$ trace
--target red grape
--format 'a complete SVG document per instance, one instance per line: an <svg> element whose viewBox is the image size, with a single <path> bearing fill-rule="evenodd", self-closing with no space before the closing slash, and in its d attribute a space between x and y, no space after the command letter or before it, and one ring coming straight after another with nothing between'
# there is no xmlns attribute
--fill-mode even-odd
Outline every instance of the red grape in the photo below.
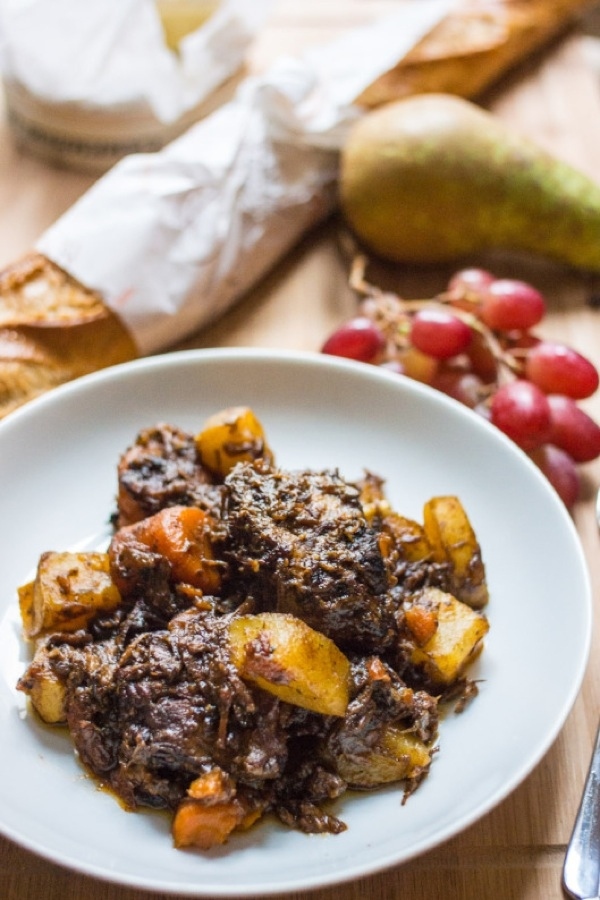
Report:
<svg viewBox="0 0 600 900"><path fill-rule="evenodd" d="M330 335L321 348L323 353L347 358L368 363L373 361L379 352L385 348L385 337L369 318L362 316L351 319Z"/></svg>
<svg viewBox="0 0 600 900"><path fill-rule="evenodd" d="M496 381L498 374L498 364L488 342L479 331L473 330L471 342L466 351L472 371L486 384L490 384Z"/></svg>
<svg viewBox="0 0 600 900"><path fill-rule="evenodd" d="M600 457L600 427L576 402L590 397L600 386L600 374L591 361L566 345L539 337L533 330L546 313L545 297L528 282L507 278L498 279L484 268L466 268L456 272L448 282L447 289L428 300L405 300L398 293L369 288L363 278L364 296L354 317L330 336L321 349L325 352L373 364L429 385L469 407L507 435L532 458L569 507L577 501L580 484L577 466Z"/></svg>
<svg viewBox="0 0 600 900"><path fill-rule="evenodd" d="M545 302L543 296L532 286L525 282L513 279L496 279L488 288L482 298L480 316L483 322L492 330L503 331L527 330L540 322L545 313Z"/></svg>
<svg viewBox="0 0 600 900"><path fill-rule="evenodd" d="M431 383L433 387L465 405L474 409L480 401L483 383L479 377L472 372L446 368L438 371Z"/></svg>
<svg viewBox="0 0 600 900"><path fill-rule="evenodd" d="M561 343L550 341L541 341L529 350L525 364L525 376L547 394L562 394L575 399L583 399L592 395L598 387L599 381L598 372L592 363L576 351Z"/></svg>
<svg viewBox="0 0 600 900"><path fill-rule="evenodd" d="M551 431L551 412L547 397L536 386L525 380L517 379L501 386L493 396L491 403L491 422L508 436L524 450L531 451L547 441Z"/></svg>
<svg viewBox="0 0 600 900"><path fill-rule="evenodd" d="M445 310L423 308L414 314L410 334L410 340L417 349L437 359L448 359L465 351L471 340L471 330L467 324L457 316Z"/></svg>
<svg viewBox="0 0 600 900"><path fill-rule="evenodd" d="M579 498L580 490L580 480L574 460L563 450L551 444L547 444L531 453L531 457L550 482L568 508L572 507Z"/></svg>
<svg viewBox="0 0 600 900"><path fill-rule="evenodd" d="M450 280L448 284L448 291L451 295L453 304L458 301L459 306L461 300L465 299L473 304L478 302L482 293L491 285L495 278L489 271L479 268L466 268L455 273Z"/></svg>
<svg viewBox="0 0 600 900"><path fill-rule="evenodd" d="M423 353L415 347L410 347L402 351L397 360L403 368L406 375L414 380L427 384L431 384L436 374L439 364L437 360L430 356Z"/></svg>
<svg viewBox="0 0 600 900"><path fill-rule="evenodd" d="M600 455L600 428L585 411L578 406L573 399L560 395L549 395L547 399L550 407L551 415L551 442L567 452L576 462L581 463L592 461Z"/></svg>
<svg viewBox="0 0 600 900"><path fill-rule="evenodd" d="M541 338L529 331L522 332L518 331L505 333L501 335L501 343L506 349L515 350L529 350L541 342Z"/></svg>

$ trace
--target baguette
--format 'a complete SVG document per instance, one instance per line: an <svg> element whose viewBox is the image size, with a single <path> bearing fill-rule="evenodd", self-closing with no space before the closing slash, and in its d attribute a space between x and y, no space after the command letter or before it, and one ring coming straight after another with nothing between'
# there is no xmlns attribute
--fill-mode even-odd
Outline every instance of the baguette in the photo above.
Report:
<svg viewBox="0 0 600 900"><path fill-rule="evenodd" d="M133 359L137 355L134 342L116 315L109 310L97 293L85 287L56 265L38 253L32 253L0 272L0 419L27 401L64 382L107 366Z"/></svg>
<svg viewBox="0 0 600 900"><path fill-rule="evenodd" d="M119 318L106 306L99 294L76 281L66 272L39 254L32 254L0 273L0 418L34 397L66 381L107 366L135 358L137 354L134 342ZM417 44L396 66L374 82L357 98L367 109L419 92L453 93L470 99L479 94L521 60L562 32L591 4L589 0L464 0Z"/></svg>
<svg viewBox="0 0 600 900"><path fill-rule="evenodd" d="M590 0L466 0L439 22L398 64L375 81L357 98L357 103L369 108L420 93L451 93L470 100L479 96L519 63L567 30L585 10L596 4Z"/></svg>

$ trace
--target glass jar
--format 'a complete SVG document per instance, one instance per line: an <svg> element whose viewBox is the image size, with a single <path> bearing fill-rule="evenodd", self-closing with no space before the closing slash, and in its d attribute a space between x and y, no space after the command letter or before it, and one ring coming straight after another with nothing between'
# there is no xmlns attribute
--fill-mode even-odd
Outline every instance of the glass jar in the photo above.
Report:
<svg viewBox="0 0 600 900"><path fill-rule="evenodd" d="M73 101L49 101L33 93L22 82L6 76L3 81L7 118L17 146L50 163L95 175L104 173L124 156L134 153L157 151L186 130L212 107L209 100L199 102L171 123L160 122L147 104L139 102L123 103L117 106L102 106ZM163 26L166 45L176 53L183 37L201 27L219 6L219 0L154 0Z"/></svg>

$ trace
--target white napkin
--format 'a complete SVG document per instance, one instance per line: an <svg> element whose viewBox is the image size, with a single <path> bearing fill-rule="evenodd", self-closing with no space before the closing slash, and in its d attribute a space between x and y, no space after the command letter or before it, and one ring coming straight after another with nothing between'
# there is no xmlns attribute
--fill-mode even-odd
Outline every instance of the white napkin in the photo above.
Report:
<svg viewBox="0 0 600 900"><path fill-rule="evenodd" d="M245 80L233 101L216 111L158 153L126 157L102 178L40 238L37 249L100 294L129 327L142 355L163 349L193 333L226 310L263 275L314 225L334 207L339 150L350 123L363 113L352 101L376 78L397 63L454 5L452 0L414 0L395 13L296 59L282 59L263 75Z"/></svg>

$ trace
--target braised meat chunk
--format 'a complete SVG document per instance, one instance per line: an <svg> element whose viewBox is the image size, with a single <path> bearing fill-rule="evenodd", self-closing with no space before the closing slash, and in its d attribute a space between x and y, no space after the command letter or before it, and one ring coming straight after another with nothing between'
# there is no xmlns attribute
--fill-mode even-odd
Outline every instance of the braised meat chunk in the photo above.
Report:
<svg viewBox="0 0 600 900"><path fill-rule="evenodd" d="M336 472L310 472L290 473L258 465L238 465L226 480L226 520L229 533L227 553L234 576L260 607L294 614L335 641L342 648L360 648L380 652L393 641L394 621L388 593L389 578L379 545L377 532L368 525L361 507L359 491Z"/></svg>
<svg viewBox="0 0 600 900"><path fill-rule="evenodd" d="M118 464L118 510L117 523L118 527L133 523L153 514L165 507L174 505L199 506L215 513L220 509L221 488L213 483L213 478L200 461L193 435L169 424L160 424L139 432L135 441L123 454Z"/></svg>
<svg viewBox="0 0 600 900"><path fill-rule="evenodd" d="M252 692L240 678L227 653L227 617L216 617L208 604L200 604L173 618L167 629L139 634L127 644L125 627L109 640L79 646L73 641L57 643L46 652L52 668L64 682L66 718L73 741L83 763L106 782L131 809L141 806L175 809L194 778L219 766L253 790L281 775L286 762L288 709L266 692Z"/></svg>
<svg viewBox="0 0 600 900"><path fill-rule="evenodd" d="M271 810L290 826L309 832L337 832L346 827L323 807L350 787L368 788L389 781L406 779L416 783L427 770L431 759L425 745L436 735L438 701L423 692L412 691L379 657L355 658L351 668L349 704L343 716L323 716L290 704L244 680L230 653L230 629L236 615L218 615L209 602L199 602L172 618L167 628L131 636L126 618L109 639L93 641L82 632L54 637L39 651L20 685L23 690L43 664L63 683L67 725L81 761L132 810L141 806L177 810L186 799L192 784L212 773L226 780L230 797L243 797L245 806L263 812ZM415 765L406 748L390 745L390 735L413 733L424 756Z"/></svg>

